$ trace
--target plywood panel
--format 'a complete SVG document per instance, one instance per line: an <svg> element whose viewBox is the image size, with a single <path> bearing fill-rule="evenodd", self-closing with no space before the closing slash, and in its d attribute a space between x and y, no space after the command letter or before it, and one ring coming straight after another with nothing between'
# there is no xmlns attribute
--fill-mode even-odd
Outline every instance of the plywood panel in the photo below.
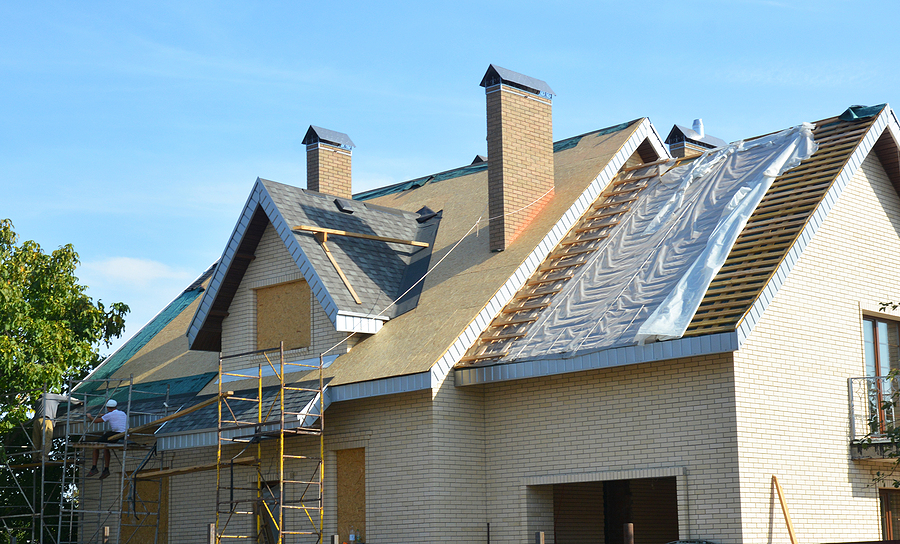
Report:
<svg viewBox="0 0 900 544"><path fill-rule="evenodd" d="M310 290L306 281L295 281L256 289L257 305L257 349L277 347L284 340L285 349L291 349L310 346L311 336L311 321Z"/></svg>
<svg viewBox="0 0 900 544"><path fill-rule="evenodd" d="M362 543L366 541L365 494L365 448L356 448L354 449L340 450L336 452L337 516L338 533L342 542L349 542L349 534L351 526L359 531Z"/></svg>
<svg viewBox="0 0 900 544"><path fill-rule="evenodd" d="M128 504L123 504L123 510L121 518L121 542L126 543L158 544L168 543L168 478L162 478L158 480L140 480L135 482L137 494L133 503L131 493L126 497ZM159 519L159 525L157 534L157 514Z"/></svg>

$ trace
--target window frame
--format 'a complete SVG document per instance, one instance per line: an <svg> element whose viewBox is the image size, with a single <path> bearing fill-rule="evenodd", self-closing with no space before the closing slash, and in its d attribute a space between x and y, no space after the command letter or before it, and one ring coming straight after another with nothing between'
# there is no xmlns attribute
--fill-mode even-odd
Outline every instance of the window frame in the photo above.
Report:
<svg viewBox="0 0 900 544"><path fill-rule="evenodd" d="M895 406L887 406L897 393L896 380L887 380L893 370L900 370L900 321L885 318L879 316L863 315L863 334L864 368L865 376L873 381L867 385L871 412L875 415L875 419L870 422L870 432L882 434L888 430L888 426L896 421ZM894 330L895 344L890 343L891 326ZM891 346L894 346L894 358L891 359ZM886 334L887 338L882 343L881 334ZM884 347L888 350L888 354L881 354Z"/></svg>

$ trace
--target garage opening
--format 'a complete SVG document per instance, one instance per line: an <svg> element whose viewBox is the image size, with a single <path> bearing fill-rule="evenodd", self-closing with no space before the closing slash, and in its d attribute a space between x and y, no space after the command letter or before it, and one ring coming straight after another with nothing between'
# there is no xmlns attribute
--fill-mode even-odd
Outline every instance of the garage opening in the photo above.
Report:
<svg viewBox="0 0 900 544"><path fill-rule="evenodd" d="M676 477L668 477L565 484L553 485L554 520L555 544L594 544L598 542L617 544L623 543L625 523L633 523L635 544L664 544L678 539L678 525Z"/></svg>

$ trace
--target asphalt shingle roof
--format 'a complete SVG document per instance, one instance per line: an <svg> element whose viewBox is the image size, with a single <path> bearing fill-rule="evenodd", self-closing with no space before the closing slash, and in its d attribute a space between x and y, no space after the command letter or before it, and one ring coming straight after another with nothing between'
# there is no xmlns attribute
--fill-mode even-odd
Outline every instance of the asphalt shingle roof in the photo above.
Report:
<svg viewBox="0 0 900 544"><path fill-rule="evenodd" d="M370 315L382 314L387 317L394 317L414 307L415 295L408 299L412 304L389 306L396 299L418 279L408 274L411 265L421 259L427 260L430 256L439 218L419 223L420 214L356 202L351 213L340 211L335 197L267 180L260 180L290 227L301 226L326 228L360 234L429 243L429 247L425 248L404 244L344 236L329 235L327 239L328 248L362 302L357 304L335 269L313 232L294 231L294 236L340 310Z"/></svg>

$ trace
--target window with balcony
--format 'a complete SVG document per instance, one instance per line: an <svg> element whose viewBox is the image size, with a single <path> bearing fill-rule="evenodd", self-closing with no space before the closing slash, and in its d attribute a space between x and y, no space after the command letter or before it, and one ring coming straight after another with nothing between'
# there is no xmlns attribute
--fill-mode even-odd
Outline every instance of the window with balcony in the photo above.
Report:
<svg viewBox="0 0 900 544"><path fill-rule="evenodd" d="M876 435L884 433L895 421L894 413L895 409L894 403L897 399L897 379L891 375L891 371L900 371L900 322L871 317L865 317L863 323L864 345L867 395L868 401L868 418L869 432Z"/></svg>

